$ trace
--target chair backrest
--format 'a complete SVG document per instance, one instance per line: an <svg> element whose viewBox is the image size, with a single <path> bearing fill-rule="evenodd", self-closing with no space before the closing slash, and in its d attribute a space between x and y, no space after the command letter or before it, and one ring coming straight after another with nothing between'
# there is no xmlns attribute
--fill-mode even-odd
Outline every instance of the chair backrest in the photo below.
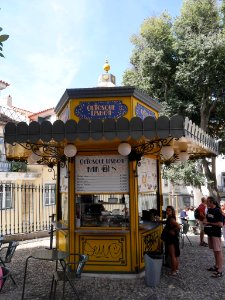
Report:
<svg viewBox="0 0 225 300"><path fill-rule="evenodd" d="M182 232L183 234L187 234L189 230L190 224L186 223L183 224Z"/></svg>
<svg viewBox="0 0 225 300"><path fill-rule="evenodd" d="M1 261L5 263L10 263L17 247L19 244L19 242L15 241L10 241L7 247L3 247L1 250L8 248L7 249L4 259L3 257L1 257Z"/></svg>
<svg viewBox="0 0 225 300"><path fill-rule="evenodd" d="M85 264L88 260L88 256L84 254L80 254L79 257L79 261L77 265L77 267L75 271L76 277L79 278L80 278Z"/></svg>

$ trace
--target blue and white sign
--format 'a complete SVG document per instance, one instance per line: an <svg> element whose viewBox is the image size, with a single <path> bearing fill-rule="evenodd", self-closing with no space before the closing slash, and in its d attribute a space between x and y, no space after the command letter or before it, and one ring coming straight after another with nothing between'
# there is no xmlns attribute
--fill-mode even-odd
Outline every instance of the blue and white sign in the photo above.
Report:
<svg viewBox="0 0 225 300"><path fill-rule="evenodd" d="M136 115L136 116L141 118L142 120L149 116L151 116L155 118L156 118L156 116L154 112L141 105L138 103L135 109Z"/></svg>
<svg viewBox="0 0 225 300"><path fill-rule="evenodd" d="M114 119L119 118L123 116L127 113L128 109L126 105L121 102L123 101L119 100L112 101L114 100L110 101L99 101L81 102L75 109L75 115L82 119L105 119L112 118Z"/></svg>

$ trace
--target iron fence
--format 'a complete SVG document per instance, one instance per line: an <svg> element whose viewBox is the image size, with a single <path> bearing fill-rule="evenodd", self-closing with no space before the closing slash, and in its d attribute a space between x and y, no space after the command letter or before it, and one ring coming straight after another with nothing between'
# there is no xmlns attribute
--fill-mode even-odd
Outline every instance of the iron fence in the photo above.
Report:
<svg viewBox="0 0 225 300"><path fill-rule="evenodd" d="M0 235L8 235L30 233L39 231L48 230L51 224L51 220L50 215L55 214L56 208L56 188L55 184L38 185L28 184L24 184L20 185L11 183L0 183Z"/></svg>

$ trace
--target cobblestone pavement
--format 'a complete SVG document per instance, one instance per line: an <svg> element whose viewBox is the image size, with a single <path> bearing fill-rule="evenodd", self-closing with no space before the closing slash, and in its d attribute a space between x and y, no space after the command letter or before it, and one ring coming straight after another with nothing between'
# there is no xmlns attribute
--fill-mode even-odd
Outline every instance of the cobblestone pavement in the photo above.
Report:
<svg viewBox="0 0 225 300"><path fill-rule="evenodd" d="M201 300L216 300L225 299L225 277L215 279L210 277L211 273L206 270L206 268L214 265L213 253L208 248L199 246L199 236L188 236L194 245L191 246L185 236L185 245L181 252L181 259L180 274L176 277L172 277L168 275L169 269L163 266L160 284L156 287L150 287L146 286L144 278L134 279L114 279L84 276L77 283L77 290L82 300L126 300L130 299L157 300L175 300L180 299L191 300L196 299ZM31 253L33 248L49 246L49 239L44 239L20 244L17 249L13 260L10 266L18 286L14 286L10 279L7 281L0 295L1 300L21 299L24 269L26 259ZM47 262L32 260L29 264L25 298L30 300L37 299L49 299L49 295L51 283L51 275L55 265L53 262ZM73 299L73 294L68 284L66 288L66 295L64 300ZM57 299L61 299L62 295L62 290L59 285L58 290Z"/></svg>

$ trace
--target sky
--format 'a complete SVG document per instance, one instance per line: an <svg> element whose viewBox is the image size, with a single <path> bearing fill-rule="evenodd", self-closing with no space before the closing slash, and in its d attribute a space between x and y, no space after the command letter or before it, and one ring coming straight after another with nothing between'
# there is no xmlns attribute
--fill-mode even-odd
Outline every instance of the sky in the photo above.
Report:
<svg viewBox="0 0 225 300"><path fill-rule="evenodd" d="M6 58L0 58L0 80L5 81L11 85L0 92L0 103L2 98L11 95L14 106L33 112L41 111L56 106L64 92L68 88L85 88L96 87L99 75L104 73L103 66L107 56L111 68L110 73L116 76L116 85L121 86L123 73L130 67L129 63L133 48L130 39L133 34L139 34L140 27L146 17L159 16L165 9L174 17L178 16L182 5L182 0L116 0L112 1L102 0L0 0L0 25L3 29L2 34L10 34L9 38L3 45L3 53Z"/></svg>

